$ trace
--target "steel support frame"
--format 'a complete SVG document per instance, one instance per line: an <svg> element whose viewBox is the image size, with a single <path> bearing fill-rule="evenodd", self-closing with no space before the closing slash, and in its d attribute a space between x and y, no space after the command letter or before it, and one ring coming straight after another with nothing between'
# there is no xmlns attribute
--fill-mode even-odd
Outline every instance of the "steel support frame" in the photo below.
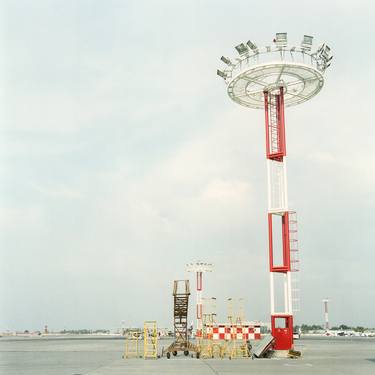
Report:
<svg viewBox="0 0 375 375"><path fill-rule="evenodd" d="M265 121L266 133L266 153L268 173L268 225L269 247L270 292L271 320L271 326L272 334L275 338L274 350L288 350L293 348L293 324L292 301L291 268L291 261L289 231L289 216L287 194L286 163L286 145L284 111L284 90L281 86L276 93L265 91L264 96ZM282 236L281 240L282 248L282 259L281 264L275 264L275 259L274 236L273 231L274 227L273 218L278 215L281 219L281 228ZM274 278L275 274L284 274L283 280L284 311L275 312L275 282ZM272 167L271 163L280 163L277 168L281 167L283 173L276 176L277 182L275 185L275 179L272 175ZM273 194L275 190L279 199L277 202L273 200ZM279 325L280 319L284 324Z"/></svg>

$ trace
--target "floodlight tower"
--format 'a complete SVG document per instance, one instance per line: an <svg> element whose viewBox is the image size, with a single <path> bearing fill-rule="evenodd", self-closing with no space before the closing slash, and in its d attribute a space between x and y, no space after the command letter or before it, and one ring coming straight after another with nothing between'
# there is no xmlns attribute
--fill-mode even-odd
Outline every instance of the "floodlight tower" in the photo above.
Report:
<svg viewBox="0 0 375 375"><path fill-rule="evenodd" d="M187 271L196 273L196 323L197 321L196 330L196 337L200 337L202 333L203 324L202 319L203 315L202 314L202 300L203 278L203 272L211 272L213 267L212 263L206 263L198 261L196 262L187 264Z"/></svg>
<svg viewBox="0 0 375 375"><path fill-rule="evenodd" d="M324 313L325 323L324 327L327 332L329 330L329 326L328 309L328 305L329 299L323 299L322 301L324 305Z"/></svg>
<svg viewBox="0 0 375 375"><path fill-rule="evenodd" d="M246 43L240 43L235 48L239 56L232 60L222 55L221 60L227 66L222 70L217 70L217 74L222 78L227 86L227 93L231 99L242 106L265 110L266 151L268 184L268 223L271 318L272 334L275 338L274 350L287 350L293 348L293 304L295 291L292 287L292 281L291 272L298 271L298 246L296 234L296 211L290 211L288 205L286 163L286 140L284 114L284 108L302 103L312 98L322 89L324 82L323 76L326 69L330 66L332 58L329 47L325 44L320 45L318 49L312 52L312 45L313 37L305 35L300 46L288 46L287 33L277 33L271 44L260 48L250 40ZM284 307L279 310L275 306L275 280L279 275L283 280L283 286L282 290ZM277 252L276 242L273 235L277 217L283 234L279 240L281 249Z"/></svg>

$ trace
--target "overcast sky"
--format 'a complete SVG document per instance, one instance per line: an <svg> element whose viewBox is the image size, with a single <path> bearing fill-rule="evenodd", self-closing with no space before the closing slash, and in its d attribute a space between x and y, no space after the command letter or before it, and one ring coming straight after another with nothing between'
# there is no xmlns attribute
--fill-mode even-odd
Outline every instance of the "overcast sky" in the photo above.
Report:
<svg viewBox="0 0 375 375"><path fill-rule="evenodd" d="M224 322L227 297L244 297L247 319L269 320L269 282L268 269L265 141L262 111L244 108L228 99L224 82L215 75L222 55L235 56L234 45L250 39L261 45L269 44L275 33L287 31L290 42L299 43L304 33L315 36L315 42L328 42L335 57L325 77L325 86L315 99L286 111L289 197L290 206L298 211L301 266L301 309L296 322L323 323L322 298L329 297L331 324L375 326L374 248L375 170L374 93L374 6L371 1L141 1L46 1L1 1L0 115L0 171L1 185L0 218L1 245L0 330L42 329L45 323L52 329L118 327L123 319L126 325L140 325L145 320L157 320L159 326L172 326L172 281L177 279L194 278L185 271L185 263L201 259L215 264L215 270L204 279L204 295L217 297L219 320Z"/></svg>

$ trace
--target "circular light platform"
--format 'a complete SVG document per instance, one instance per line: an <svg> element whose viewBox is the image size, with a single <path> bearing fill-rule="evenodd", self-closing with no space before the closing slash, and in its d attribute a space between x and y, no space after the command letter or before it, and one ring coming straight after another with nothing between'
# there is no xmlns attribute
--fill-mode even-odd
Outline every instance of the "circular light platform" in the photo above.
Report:
<svg viewBox="0 0 375 375"><path fill-rule="evenodd" d="M243 106L259 109L264 107L264 91L277 92L281 86L284 87L284 104L289 107L307 101L317 94L322 89L324 82L323 75L316 69L310 66L304 64L288 62L275 62L273 63L259 64L243 70L238 74L232 78L228 84L228 94L232 100Z"/></svg>

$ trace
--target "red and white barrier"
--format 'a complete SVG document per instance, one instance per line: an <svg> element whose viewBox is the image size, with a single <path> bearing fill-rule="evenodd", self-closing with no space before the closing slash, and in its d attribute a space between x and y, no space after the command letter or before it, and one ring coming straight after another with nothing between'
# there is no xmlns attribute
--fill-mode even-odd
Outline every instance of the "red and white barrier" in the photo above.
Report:
<svg viewBox="0 0 375 375"><path fill-rule="evenodd" d="M257 340L261 339L260 329L260 325L237 325L221 324L216 325L206 325L206 330L207 338L211 338L214 340L229 340L233 339L242 340Z"/></svg>

